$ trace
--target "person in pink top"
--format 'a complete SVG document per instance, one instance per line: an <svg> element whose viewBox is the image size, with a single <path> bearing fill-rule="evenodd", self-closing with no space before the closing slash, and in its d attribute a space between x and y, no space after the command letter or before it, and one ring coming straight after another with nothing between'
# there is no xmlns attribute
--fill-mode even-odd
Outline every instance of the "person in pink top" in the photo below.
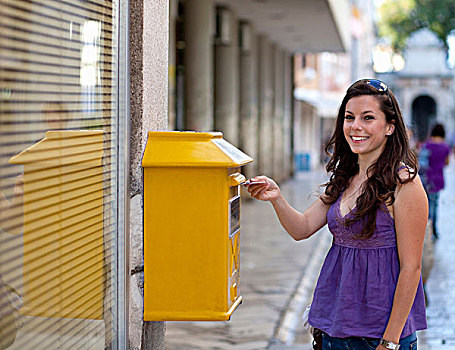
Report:
<svg viewBox="0 0 455 350"><path fill-rule="evenodd" d="M398 104L393 94L383 82L375 79L361 79L349 87L339 109L334 132L326 148L331 157L326 167L331 176L325 187L324 193L303 213L295 211L284 198L275 182L264 175L252 178L248 190L253 198L271 203L282 225L294 240L302 240L311 236L327 224L333 236L333 242L322 267L312 302L308 321L311 326L322 331L322 349L343 350L378 350L417 349L416 331L427 328L424 296L421 275L421 259L428 214L428 204L425 192L417 172L417 158L410 149L407 133Z"/></svg>

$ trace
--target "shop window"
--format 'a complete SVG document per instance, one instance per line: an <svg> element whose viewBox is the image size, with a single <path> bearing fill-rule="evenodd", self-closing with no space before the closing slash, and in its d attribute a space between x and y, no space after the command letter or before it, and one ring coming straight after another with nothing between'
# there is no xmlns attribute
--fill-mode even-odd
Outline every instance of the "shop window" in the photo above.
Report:
<svg viewBox="0 0 455 350"><path fill-rule="evenodd" d="M33 1L2 1L0 16L0 305L0 348L17 349L96 349L115 348L117 332L118 295L116 277L118 242L117 232L118 170L117 151L118 145L118 61L118 2L97 0L85 1L69 1L37 0Z"/></svg>

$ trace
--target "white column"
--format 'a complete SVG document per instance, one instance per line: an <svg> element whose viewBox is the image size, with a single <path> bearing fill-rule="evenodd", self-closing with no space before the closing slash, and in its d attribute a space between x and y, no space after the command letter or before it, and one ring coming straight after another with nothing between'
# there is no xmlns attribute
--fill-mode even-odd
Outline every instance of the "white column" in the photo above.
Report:
<svg viewBox="0 0 455 350"><path fill-rule="evenodd" d="M273 175L276 180L280 182L286 178L284 170L284 72L283 51L278 46L274 46L274 93L273 116Z"/></svg>
<svg viewBox="0 0 455 350"><path fill-rule="evenodd" d="M271 176L273 176L273 155L272 151L273 139L272 125L273 91L273 63L271 45L267 37L261 34L258 39L258 89L259 123L259 154L258 158L259 168L259 173Z"/></svg>
<svg viewBox="0 0 455 350"><path fill-rule="evenodd" d="M239 68L240 82L240 142L239 146L243 151L255 160L243 168L243 172L247 178L257 175L259 170L258 159L258 141L259 137L258 120L258 95L257 72L257 64L258 60L257 49L257 38L253 27L250 23L244 22L240 24L240 64Z"/></svg>
<svg viewBox="0 0 455 350"><path fill-rule="evenodd" d="M303 147L302 143L303 137L303 120L302 102L298 100L294 100L292 106L294 110L294 121L293 125L294 131L294 148L293 161L296 162L296 157L300 154ZM300 170L298 166L294 168L296 173Z"/></svg>
<svg viewBox="0 0 455 350"><path fill-rule="evenodd" d="M283 54L284 68L283 66L284 90L284 99L283 103L284 121L283 119L284 127L284 148L283 152L284 156L284 167L283 171L285 175L285 178L289 178L292 174L292 164L293 158L291 146L292 130L292 108L293 92L292 69L292 55L285 51Z"/></svg>
<svg viewBox="0 0 455 350"><path fill-rule="evenodd" d="M214 8L212 0L185 0L185 98L185 127L187 130L210 131L214 129L213 106L213 46Z"/></svg>
<svg viewBox="0 0 455 350"><path fill-rule="evenodd" d="M220 31L215 40L215 130L223 132L224 138L231 143L238 146L239 142L239 67L238 44L238 23L232 11L226 8L217 8L217 19L220 23L217 26Z"/></svg>

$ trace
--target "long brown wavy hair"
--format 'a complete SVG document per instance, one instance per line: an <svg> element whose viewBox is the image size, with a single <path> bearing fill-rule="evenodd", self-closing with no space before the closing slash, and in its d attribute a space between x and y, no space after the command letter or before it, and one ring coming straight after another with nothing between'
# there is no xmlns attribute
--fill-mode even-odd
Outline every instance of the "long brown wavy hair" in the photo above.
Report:
<svg viewBox="0 0 455 350"><path fill-rule="evenodd" d="M331 204L335 203L344 190L349 186L351 178L359 172L358 155L352 152L343 132L343 127L347 102L352 98L363 95L370 95L377 99L388 123L394 123L395 128L393 133L387 137L385 148L375 163L371 164L367 171L368 177L363 187L363 191L356 200L356 209L351 217L345 219L345 225L348 226L361 219L364 223L362 233L355 238L364 239L370 238L376 230L376 214L382 203L389 205L393 204L395 200L394 193L397 186L411 181L417 176L418 164L416 156L410 148L404 121L396 99L392 92L386 87L386 91L381 91L369 84L369 80L360 80L352 85L347 91L339 109L334 132L325 149L326 153L331 157L326 167L331 176L329 181L323 185L326 189L320 197L324 204ZM408 176L399 177L399 169L404 165L408 170Z"/></svg>

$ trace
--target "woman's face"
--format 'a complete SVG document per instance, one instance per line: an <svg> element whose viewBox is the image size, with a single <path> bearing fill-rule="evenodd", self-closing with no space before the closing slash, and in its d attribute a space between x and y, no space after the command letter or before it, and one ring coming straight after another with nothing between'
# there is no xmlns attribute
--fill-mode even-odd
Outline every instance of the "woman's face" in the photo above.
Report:
<svg viewBox="0 0 455 350"><path fill-rule="evenodd" d="M345 116L343 126L344 135L352 151L360 156L371 156L373 160L378 158L384 149L388 136L392 134L394 130L394 124L386 121L385 115L380 108L380 102L374 96L368 95L361 95L350 99L346 106Z"/></svg>

